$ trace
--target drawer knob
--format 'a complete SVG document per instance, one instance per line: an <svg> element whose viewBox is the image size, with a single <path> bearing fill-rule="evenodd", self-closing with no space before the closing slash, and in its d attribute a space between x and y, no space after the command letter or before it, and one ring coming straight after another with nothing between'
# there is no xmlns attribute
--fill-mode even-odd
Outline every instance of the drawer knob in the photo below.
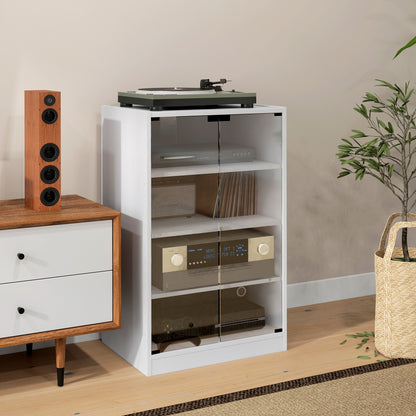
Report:
<svg viewBox="0 0 416 416"><path fill-rule="evenodd" d="M26 256L22 253L18 253L17 256L19 260L23 260L25 257Z"/></svg>
<svg viewBox="0 0 416 416"><path fill-rule="evenodd" d="M18 307L17 310L19 314L24 314L25 310L23 307Z"/></svg>

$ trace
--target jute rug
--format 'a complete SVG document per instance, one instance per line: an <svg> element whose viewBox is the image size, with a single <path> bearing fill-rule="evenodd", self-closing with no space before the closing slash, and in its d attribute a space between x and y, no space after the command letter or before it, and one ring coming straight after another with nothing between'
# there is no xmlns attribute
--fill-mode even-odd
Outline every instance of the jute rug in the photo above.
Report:
<svg viewBox="0 0 416 416"><path fill-rule="evenodd" d="M266 416L277 415L292 416L309 415L313 416L356 415L364 416L368 415L411 416L416 416L416 360L406 359L394 359L388 361L347 369L237 392L145 411L131 414L124 416L162 416L178 414L185 416L206 416L210 415L221 416Z"/></svg>

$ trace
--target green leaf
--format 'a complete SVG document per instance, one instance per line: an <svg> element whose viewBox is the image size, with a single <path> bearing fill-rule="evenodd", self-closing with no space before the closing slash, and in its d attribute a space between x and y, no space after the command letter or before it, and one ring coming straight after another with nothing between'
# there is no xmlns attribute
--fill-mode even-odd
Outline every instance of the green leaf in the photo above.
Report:
<svg viewBox="0 0 416 416"><path fill-rule="evenodd" d="M357 130L351 130L355 133L357 134L350 136L350 138L358 138L367 137L367 136L364 132Z"/></svg>
<svg viewBox="0 0 416 416"><path fill-rule="evenodd" d="M378 352L375 348L374 352L374 356L377 357L378 356Z"/></svg>
<svg viewBox="0 0 416 416"><path fill-rule="evenodd" d="M407 94L405 98L407 102L408 101L409 101L414 92L414 89L410 90L408 94Z"/></svg>
<svg viewBox="0 0 416 416"><path fill-rule="evenodd" d="M361 168L356 171L356 173L355 180L362 179L364 175L365 171L365 169L363 168Z"/></svg>
<svg viewBox="0 0 416 416"><path fill-rule="evenodd" d="M362 356L357 356L357 358L362 359L370 359L370 357L365 355L360 355Z"/></svg>
<svg viewBox="0 0 416 416"><path fill-rule="evenodd" d="M357 107L352 108L364 117L368 119L368 114L367 109L364 104L362 104L358 107Z"/></svg>
<svg viewBox="0 0 416 416"><path fill-rule="evenodd" d="M377 360L377 362L384 362L388 360L386 360Z"/></svg>
<svg viewBox="0 0 416 416"><path fill-rule="evenodd" d="M357 335L350 334L346 334L347 337L357 338Z"/></svg>
<svg viewBox="0 0 416 416"><path fill-rule="evenodd" d="M362 146L365 147L371 147L375 145L375 143L379 140L377 139L378 138L374 139L363 144Z"/></svg>
<svg viewBox="0 0 416 416"><path fill-rule="evenodd" d="M378 98L374 95L368 92L365 95L365 96L369 102L370 101L379 102Z"/></svg>
<svg viewBox="0 0 416 416"><path fill-rule="evenodd" d="M353 145L351 142L344 138L340 139L345 142L350 146L354 146Z"/></svg>
<svg viewBox="0 0 416 416"><path fill-rule="evenodd" d="M416 36L412 39L405 45L397 51L393 58L394 59L405 50L409 48L415 44L416 44Z"/></svg>
<svg viewBox="0 0 416 416"><path fill-rule="evenodd" d="M380 86L387 87L393 90L396 90L396 88L390 83L386 81L378 79L375 80L382 83L381 84L377 84L376 86Z"/></svg>
<svg viewBox="0 0 416 416"><path fill-rule="evenodd" d="M346 343L348 341L346 340L343 341L339 344L342 345Z"/></svg>
<svg viewBox="0 0 416 416"><path fill-rule="evenodd" d="M378 150L377 155L377 156L379 159L384 152L386 148L386 143L381 143Z"/></svg>
<svg viewBox="0 0 416 416"><path fill-rule="evenodd" d="M390 165L389 170L389 176L391 179L394 169L394 165Z"/></svg>
<svg viewBox="0 0 416 416"><path fill-rule="evenodd" d="M394 131L393 127L391 123L392 122L388 122L388 131L389 133L393 133Z"/></svg>
<svg viewBox="0 0 416 416"><path fill-rule="evenodd" d="M352 172L348 171L343 171L339 173L337 177L337 178L341 178L346 176L350 174Z"/></svg>
<svg viewBox="0 0 416 416"><path fill-rule="evenodd" d="M380 163L377 163L375 160L371 159L365 159L369 166L370 167L373 169L378 171L380 166Z"/></svg>
<svg viewBox="0 0 416 416"><path fill-rule="evenodd" d="M378 119L377 118L377 123L385 129L387 130L387 128L385 124L382 120Z"/></svg>

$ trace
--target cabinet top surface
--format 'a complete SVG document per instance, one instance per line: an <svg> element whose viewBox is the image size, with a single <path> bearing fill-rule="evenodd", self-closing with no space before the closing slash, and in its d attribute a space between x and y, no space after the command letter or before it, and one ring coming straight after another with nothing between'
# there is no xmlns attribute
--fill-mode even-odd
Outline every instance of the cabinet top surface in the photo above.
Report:
<svg viewBox="0 0 416 416"><path fill-rule="evenodd" d="M102 205L76 195L68 195L62 196L61 203L61 211L38 212L26 207L24 199L6 200L0 201L0 229L6 229L59 224L111 219L121 215L116 211Z"/></svg>
<svg viewBox="0 0 416 416"><path fill-rule="evenodd" d="M286 113L286 107L280 106L276 106L255 104L253 108L242 108L238 105L232 105L215 108L207 108L187 109L189 108L167 110L153 111L147 108L141 107L121 107L117 105L104 105L103 108L115 108L120 109L123 111L138 111L149 115L149 117L174 117L189 116L212 115L236 114L235 115L271 113Z"/></svg>

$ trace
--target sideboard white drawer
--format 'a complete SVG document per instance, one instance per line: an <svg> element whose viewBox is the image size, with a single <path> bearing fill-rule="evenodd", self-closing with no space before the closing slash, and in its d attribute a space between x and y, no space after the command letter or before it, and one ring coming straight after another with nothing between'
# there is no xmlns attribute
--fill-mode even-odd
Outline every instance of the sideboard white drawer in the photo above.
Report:
<svg viewBox="0 0 416 416"><path fill-rule="evenodd" d="M0 284L4 283L93 272L112 270L112 220L46 226L5 230L0 231Z"/></svg>
<svg viewBox="0 0 416 416"><path fill-rule="evenodd" d="M111 321L112 317L112 271L98 273L22 282L4 284L0 286L0 338L41 332Z"/></svg>

